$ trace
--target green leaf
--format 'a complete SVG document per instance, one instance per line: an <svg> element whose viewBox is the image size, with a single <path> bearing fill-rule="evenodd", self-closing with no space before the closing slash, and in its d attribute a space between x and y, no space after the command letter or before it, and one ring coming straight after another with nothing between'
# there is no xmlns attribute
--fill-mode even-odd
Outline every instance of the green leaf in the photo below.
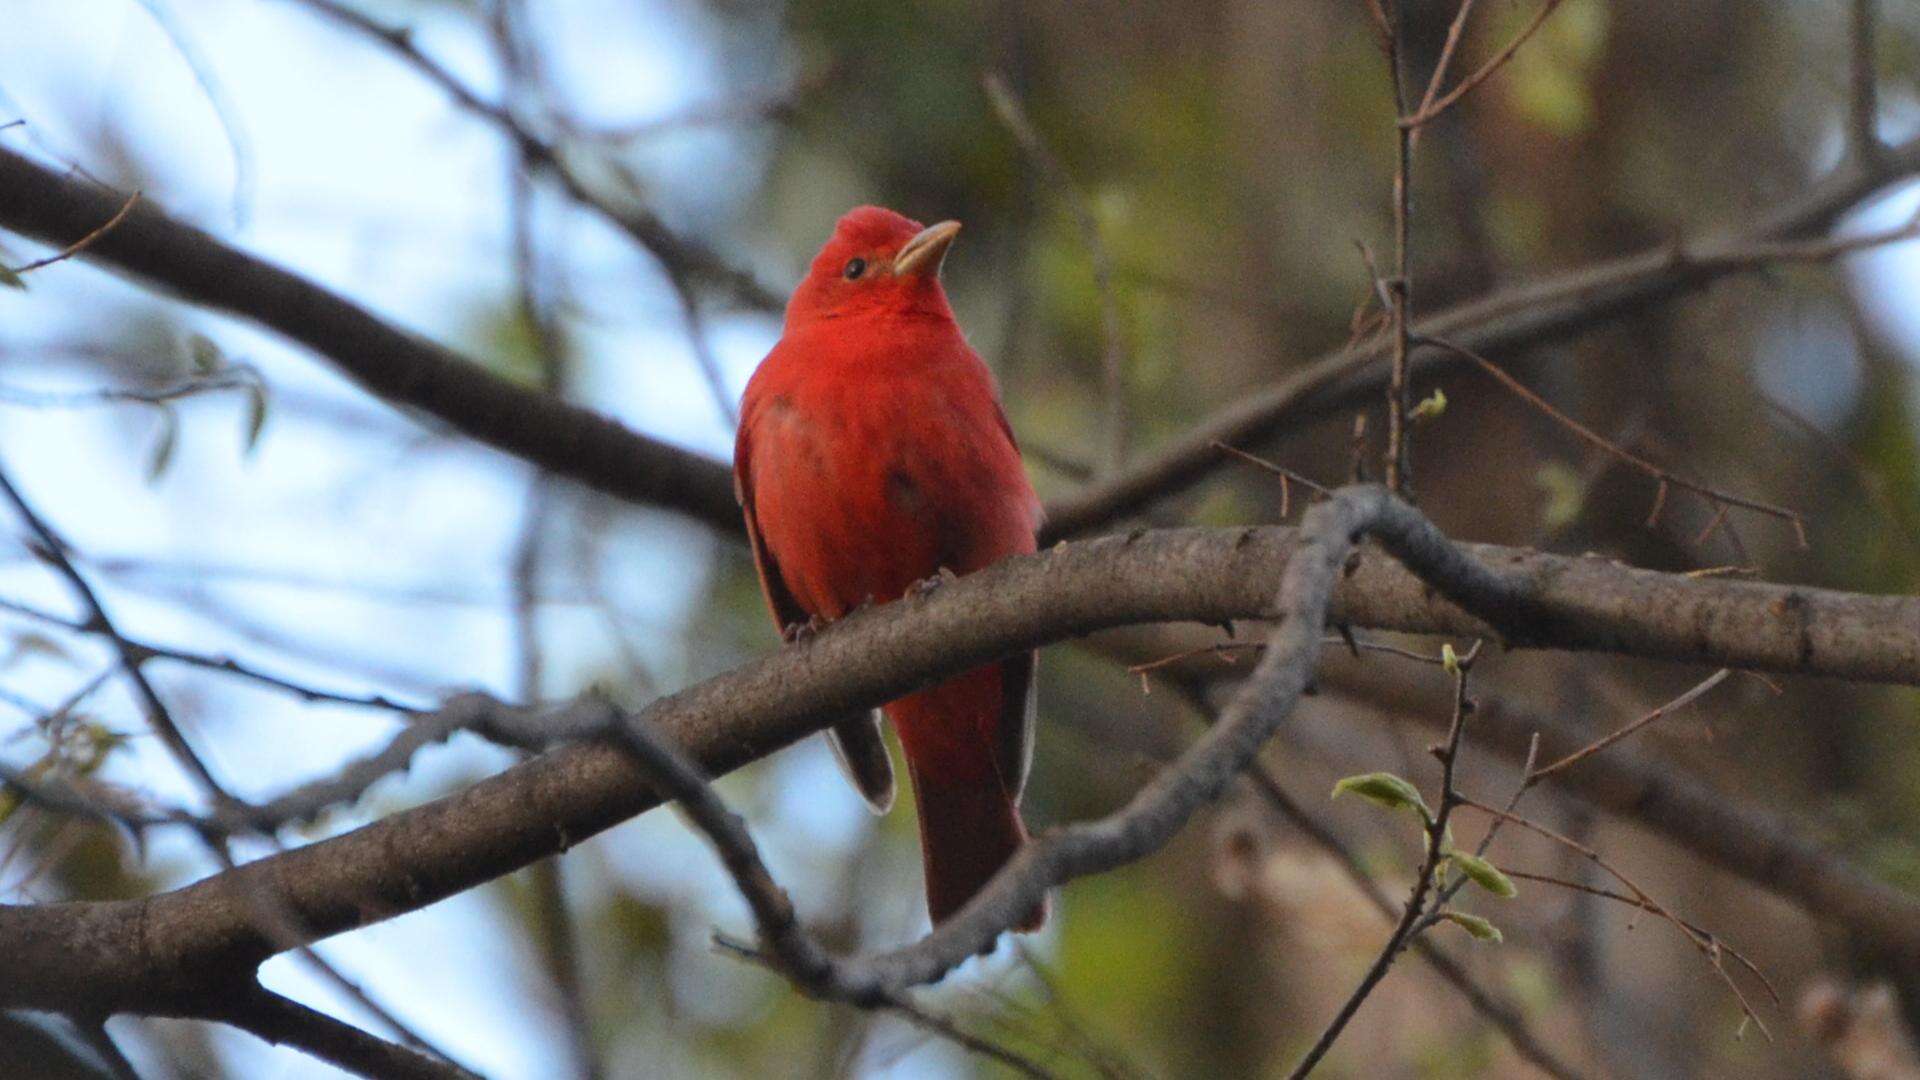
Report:
<svg viewBox="0 0 1920 1080"><path fill-rule="evenodd" d="M1547 496L1542 512L1542 525L1550 530L1557 530L1569 524L1579 517L1585 503L1585 485L1579 476L1565 463L1554 461L1540 466L1534 477L1534 482Z"/></svg>
<svg viewBox="0 0 1920 1080"><path fill-rule="evenodd" d="M1449 909L1440 913L1441 918L1459 925L1471 936L1477 940L1501 944L1505 939L1497 926L1487 919L1473 914Z"/></svg>
<svg viewBox="0 0 1920 1080"><path fill-rule="evenodd" d="M1421 423L1439 418L1446 410L1449 401L1442 390L1435 389L1431 395L1417 404L1408 415L1408 420L1412 423Z"/></svg>
<svg viewBox="0 0 1920 1080"><path fill-rule="evenodd" d="M1447 674L1457 678L1460 674L1460 665L1458 655L1450 643L1442 643L1442 666Z"/></svg>
<svg viewBox="0 0 1920 1080"><path fill-rule="evenodd" d="M41 658L71 663L71 655L60 641L36 630L24 630L10 636L8 647L4 652L0 652L0 669L20 660L37 656Z"/></svg>
<svg viewBox="0 0 1920 1080"><path fill-rule="evenodd" d="M1517 888L1511 879L1490 862L1475 855L1463 852L1449 852L1447 857L1457 866L1466 878L1488 892L1503 899L1511 899L1517 895Z"/></svg>
<svg viewBox="0 0 1920 1080"><path fill-rule="evenodd" d="M1420 793L1414 785L1397 775L1387 772L1376 772L1346 777L1335 784L1330 797L1336 798L1345 793L1354 794L1391 809L1412 809L1424 820L1431 820L1431 814Z"/></svg>
<svg viewBox="0 0 1920 1080"><path fill-rule="evenodd" d="M4 824L26 801L23 788L17 788L11 784L0 784L0 824ZM54 752L49 751L26 769L18 771L19 777L30 784L42 780L51 769L56 760Z"/></svg>
<svg viewBox="0 0 1920 1080"><path fill-rule="evenodd" d="M23 277L10 267L0 264L0 286L26 291L27 285Z"/></svg>
<svg viewBox="0 0 1920 1080"><path fill-rule="evenodd" d="M81 775L89 776L98 771L112 752L121 748L129 743L129 735L107 728L96 721L87 720L76 729L73 738L76 745L68 765Z"/></svg>
<svg viewBox="0 0 1920 1080"><path fill-rule="evenodd" d="M268 414L268 400L265 386L256 380L249 380L245 385L247 400L246 426L243 443L243 452L250 456L257 447Z"/></svg>
<svg viewBox="0 0 1920 1080"><path fill-rule="evenodd" d="M194 333L187 340L189 358L194 372L201 375L213 374L226 366L226 359L223 352L217 344L204 334Z"/></svg>

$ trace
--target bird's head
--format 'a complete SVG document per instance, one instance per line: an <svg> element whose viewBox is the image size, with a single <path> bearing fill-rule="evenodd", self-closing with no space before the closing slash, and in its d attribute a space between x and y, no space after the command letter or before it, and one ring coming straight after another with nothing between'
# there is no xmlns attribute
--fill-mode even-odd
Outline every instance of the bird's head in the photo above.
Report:
<svg viewBox="0 0 1920 1080"><path fill-rule="evenodd" d="M893 211L867 205L848 212L839 220L834 233L813 261L808 273L796 290L788 306L787 321L822 319L881 312L916 313L951 318L951 311L938 278L945 253L962 226L954 220L926 226Z"/></svg>

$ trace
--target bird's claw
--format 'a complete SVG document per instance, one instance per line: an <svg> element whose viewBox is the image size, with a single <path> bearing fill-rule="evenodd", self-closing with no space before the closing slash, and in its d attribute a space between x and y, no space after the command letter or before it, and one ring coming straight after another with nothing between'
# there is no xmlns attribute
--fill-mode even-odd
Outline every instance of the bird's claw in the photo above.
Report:
<svg viewBox="0 0 1920 1080"><path fill-rule="evenodd" d="M790 623L782 629L782 638L786 643L792 644L806 641L817 635L828 623L818 615L813 615L804 623Z"/></svg>
<svg viewBox="0 0 1920 1080"><path fill-rule="evenodd" d="M948 567L941 566L935 574L927 578L914 582L907 590L908 595L915 598L923 597L936 591L947 583L957 579L957 575Z"/></svg>

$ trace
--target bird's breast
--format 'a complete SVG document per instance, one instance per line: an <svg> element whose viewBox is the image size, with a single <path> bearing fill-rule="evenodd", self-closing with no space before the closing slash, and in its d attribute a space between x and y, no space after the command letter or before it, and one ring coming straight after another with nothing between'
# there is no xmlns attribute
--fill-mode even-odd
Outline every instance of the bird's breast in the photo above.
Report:
<svg viewBox="0 0 1920 1080"><path fill-rule="evenodd" d="M908 586L945 568L964 574L1008 554L1033 550L1032 494L1014 448L1001 426L989 384L976 390L934 387L928 381L872 377L840 385L802 386L770 397L755 413L751 468L756 514L766 543L798 601L812 613L834 619L870 600L880 602L897 598Z"/></svg>

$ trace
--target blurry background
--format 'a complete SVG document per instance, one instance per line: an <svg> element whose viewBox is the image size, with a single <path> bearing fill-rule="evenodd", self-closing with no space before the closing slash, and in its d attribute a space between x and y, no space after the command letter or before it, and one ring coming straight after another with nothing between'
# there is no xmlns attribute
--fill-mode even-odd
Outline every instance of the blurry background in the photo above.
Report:
<svg viewBox="0 0 1920 1080"><path fill-rule="evenodd" d="M946 273L962 326L996 370L1042 494L1070 492L1101 453L1101 300L1069 193L1045 179L993 112L980 77L1001 72L1090 205L1115 262L1136 454L1346 339L1369 278L1354 242L1390 252L1391 97L1362 5L1348 0L992 3L360 0L364 11L548 139L609 199L647 206L785 294L840 212L866 201L968 224ZM585 493L389 408L263 331L185 307L73 261L0 292L0 460L61 530L129 635L225 655L310 685L422 704L469 686L511 697L565 697L594 685L637 703L775 645L743 547L683 519ZM508 374L715 457L730 453L732 403L779 330L778 310L701 288L693 320L656 262L602 218L523 169L510 142L378 43L298 0L0 0L0 123L8 146L81 168ZM1870 592L1912 592L1919 574L1920 244L1735 280L1508 360L1563 410L1683 472L1805 513L1813 546L1761 517L1708 529L1711 508L1682 499L1647 529L1652 483L1603 459L1478 376L1450 378L1446 416L1420 431L1414 463L1423 505L1456 537L1608 554L1664 569L1751 565L1767 577ZM1568 0L1514 62L1423 138L1415 187L1415 301L1424 312L1550 271L1751 220L1841 163L1847 110L1847 4L1806 0ZM494 1077L681 1076L994 1076L996 1067L898 1021L815 1003L708 947L712 929L748 930L746 911L700 840L660 812L578 847L562 860L319 948L367 994L463 1063ZM1353 985L1387 931L1333 864L1251 798L1230 802L1153 860L1069 887L1027 956L1007 946L924 996L926 1006L1069 1075L1282 1075ZM1656 921L1534 885L1498 912L1508 943L1495 949L1435 930L1565 1055L1607 1076L1804 1076L1831 1067L1783 1011L1762 1010L1779 1042L1741 1035L1738 1006L1684 939ZM1891 880L1920 885L1920 697L1909 691L1735 679L1642 746L1741 797L1798 815L1838 850ZM842 946L901 943L924 928L911 809L869 818L814 739L723 783L807 919ZM1196 720L1112 659L1139 641L1050 649L1029 820L1043 826L1115 806ZM1417 853L1405 823L1325 793L1336 776L1385 767L1430 782L1422 748L1445 711L1442 674L1376 659L1342 677L1427 693L1417 706L1324 695L1271 753L1272 770L1401 897ZM1911 979L1790 907L1635 829L1542 790L1532 806L1751 955L1790 1000L1819 976ZM198 800L114 680L85 696L61 741L36 720L108 667L99 643L0 616L0 755L79 768L74 732L118 732L99 774L179 804ZM385 740L394 720L179 667L154 668L162 691L239 795L267 797ZM1531 1075L1502 1040L1423 966L1404 960L1333 1053L1327 1076ZM6 804L0 831L0 897L12 901L141 894L215 868L187 838L158 836L142 851L113 831ZM1483 663L1480 689L1603 729L1684 690L1701 672L1519 653ZM314 1061L219 1027L120 1018L109 1025L146 1076L334 1076ZM513 758L464 736L309 831L321 836L457 788ZM1879 38L1881 135L1920 134L1920 7L1885 3ZM1265 476L1230 471L1153 516L1219 524L1275 520L1279 500ZM1350 417L1260 449L1328 483L1350 472ZM64 612L70 599L10 532L0 536L0 598ZM380 1031L379 1022L295 959L268 964L268 984ZM1485 4L1462 48L1476 67L1533 13L1507 1ZM1851 231L1899 225L1920 206L1920 187L1897 186L1846 221ZM1430 65L1454 5L1416 5L1414 53ZM1483 753L1468 764L1473 790L1504 795L1513 772ZM1511 841L1513 861L1552 866L1559 854ZM0 235L9 266L45 252ZM165 404L100 398L103 388L163 396Z"/></svg>

